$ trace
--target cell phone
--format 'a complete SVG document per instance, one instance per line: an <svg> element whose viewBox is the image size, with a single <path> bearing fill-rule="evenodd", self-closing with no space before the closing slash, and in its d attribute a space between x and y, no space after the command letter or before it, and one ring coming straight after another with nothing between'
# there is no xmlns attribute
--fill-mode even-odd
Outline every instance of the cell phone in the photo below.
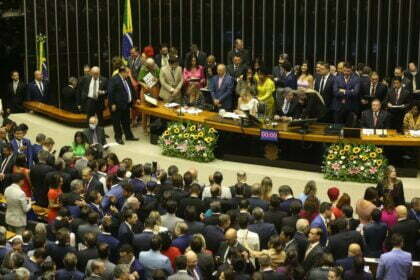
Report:
<svg viewBox="0 0 420 280"><path fill-rule="evenodd" d="M153 172L155 172L157 171L157 161L154 161L152 162Z"/></svg>

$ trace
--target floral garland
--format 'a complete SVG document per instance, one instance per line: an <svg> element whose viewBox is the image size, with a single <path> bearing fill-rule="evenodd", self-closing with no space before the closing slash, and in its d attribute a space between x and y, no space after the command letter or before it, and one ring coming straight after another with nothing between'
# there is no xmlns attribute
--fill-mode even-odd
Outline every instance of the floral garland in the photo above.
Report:
<svg viewBox="0 0 420 280"><path fill-rule="evenodd" d="M162 154L167 156L178 157L201 162L209 162L215 160L214 149L215 149L218 137L218 132L213 128L201 124L197 124L189 122L185 123L179 122L172 122L159 138L158 143L162 150Z"/></svg>
<svg viewBox="0 0 420 280"><path fill-rule="evenodd" d="M338 143L330 145L324 156L322 169L324 173L324 178L332 180L348 181L352 181L364 183L376 183L384 176L384 172L388 162L383 153L383 149L371 144L360 144Z"/></svg>

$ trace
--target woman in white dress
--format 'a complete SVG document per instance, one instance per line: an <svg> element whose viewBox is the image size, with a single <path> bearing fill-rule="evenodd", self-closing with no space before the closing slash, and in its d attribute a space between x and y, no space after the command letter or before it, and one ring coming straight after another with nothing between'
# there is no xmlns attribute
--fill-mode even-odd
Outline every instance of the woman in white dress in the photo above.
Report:
<svg viewBox="0 0 420 280"><path fill-rule="evenodd" d="M245 111L246 112L255 117L257 116L258 100L253 97L249 88L243 88L240 93L240 95L238 99L238 105L237 110L234 111L239 115L246 115Z"/></svg>
<svg viewBox="0 0 420 280"><path fill-rule="evenodd" d="M297 81L298 89L313 89L314 87L314 80L313 76L309 73L309 69L308 64L309 63L305 62L301 65L301 73Z"/></svg>

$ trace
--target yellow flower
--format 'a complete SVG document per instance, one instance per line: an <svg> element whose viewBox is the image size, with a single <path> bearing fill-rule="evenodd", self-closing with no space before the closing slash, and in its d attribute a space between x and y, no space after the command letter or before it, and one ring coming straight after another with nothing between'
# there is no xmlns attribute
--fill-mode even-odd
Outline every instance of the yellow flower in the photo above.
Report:
<svg viewBox="0 0 420 280"><path fill-rule="evenodd" d="M375 151L376 153L381 154L383 152L382 148L376 148Z"/></svg>
<svg viewBox="0 0 420 280"><path fill-rule="evenodd" d="M334 151L338 151L339 149L339 147L337 145L333 145L332 148Z"/></svg>
<svg viewBox="0 0 420 280"><path fill-rule="evenodd" d="M185 133L184 136L186 138L190 137L189 136L189 133Z"/></svg>
<svg viewBox="0 0 420 280"><path fill-rule="evenodd" d="M210 137L207 137L203 140L206 140L204 141L208 143L208 144L214 141L214 138Z"/></svg>
<svg viewBox="0 0 420 280"><path fill-rule="evenodd" d="M166 136L170 135L169 134L169 131L167 130L166 130L163 135Z"/></svg>
<svg viewBox="0 0 420 280"><path fill-rule="evenodd" d="M354 147L356 148L353 148L353 153L357 154L358 153L362 150L358 147Z"/></svg>
<svg viewBox="0 0 420 280"><path fill-rule="evenodd" d="M377 160L376 162L377 166L381 166L383 162L382 160Z"/></svg>
<svg viewBox="0 0 420 280"><path fill-rule="evenodd" d="M346 154L345 153L345 150L340 150L339 154L342 155Z"/></svg>
<svg viewBox="0 0 420 280"><path fill-rule="evenodd" d="M356 156L352 156L351 155L350 160L352 160L352 161L356 159Z"/></svg>
<svg viewBox="0 0 420 280"><path fill-rule="evenodd" d="M209 131L210 133L214 133L217 131L213 128L210 128Z"/></svg>
<svg viewBox="0 0 420 280"><path fill-rule="evenodd" d="M349 151L351 147L350 145L345 145L344 147L344 151Z"/></svg>
<svg viewBox="0 0 420 280"><path fill-rule="evenodd" d="M203 137L204 135L204 133L203 132L199 132L198 135L198 137Z"/></svg>
<svg viewBox="0 0 420 280"><path fill-rule="evenodd" d="M195 140L199 139L198 138L198 136L196 135L191 135L191 138Z"/></svg>
<svg viewBox="0 0 420 280"><path fill-rule="evenodd" d="M329 154L327 157L328 160L333 160L334 159L334 155L333 154Z"/></svg>
<svg viewBox="0 0 420 280"><path fill-rule="evenodd" d="M368 155L372 158L376 158L377 154L374 152L372 152Z"/></svg>
<svg viewBox="0 0 420 280"><path fill-rule="evenodd" d="M177 134L181 131L177 128L175 128L174 131L175 134Z"/></svg>
<svg viewBox="0 0 420 280"><path fill-rule="evenodd" d="M191 132L196 130L196 126L194 125L192 125L189 130L191 131Z"/></svg>
<svg viewBox="0 0 420 280"><path fill-rule="evenodd" d="M364 161L368 160L368 157L367 156L363 156L362 159Z"/></svg>

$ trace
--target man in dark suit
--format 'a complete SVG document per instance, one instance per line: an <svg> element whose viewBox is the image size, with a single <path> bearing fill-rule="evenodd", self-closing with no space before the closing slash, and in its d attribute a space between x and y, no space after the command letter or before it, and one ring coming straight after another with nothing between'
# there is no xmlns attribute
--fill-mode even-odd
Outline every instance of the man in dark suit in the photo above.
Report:
<svg viewBox="0 0 420 280"><path fill-rule="evenodd" d="M0 163L0 189L2 193L4 193L4 189L11 184L11 175L13 171L13 167L15 163L16 157L16 153L14 153L13 148L10 143L8 143L3 145L2 150L2 159Z"/></svg>
<svg viewBox="0 0 420 280"><path fill-rule="evenodd" d="M334 81L335 77L330 74L330 67L329 63L320 63L319 66L319 75L316 77L314 86L315 90L319 92L323 99L326 107L327 108L327 112L324 118L325 121L330 122L332 121L332 113L331 109L333 97L333 91Z"/></svg>
<svg viewBox="0 0 420 280"><path fill-rule="evenodd" d="M165 66L169 65L169 48L167 44L166 43L162 43L160 47L160 51L157 55L156 53L154 60L158 67L161 68Z"/></svg>
<svg viewBox="0 0 420 280"><path fill-rule="evenodd" d="M347 250L352 243L358 244L362 251L364 251L365 245L364 240L362 236L358 231L354 230L348 230L347 222L344 218L340 218L336 220L335 219L334 224L339 232L329 237L329 241L326 250L332 254L335 260L345 258Z"/></svg>
<svg viewBox="0 0 420 280"><path fill-rule="evenodd" d="M362 128L377 129L388 129L390 126L390 121L389 114L387 111L381 110L381 103L379 99L374 99L371 103L371 109L366 110L362 112L360 123Z"/></svg>
<svg viewBox="0 0 420 280"><path fill-rule="evenodd" d="M297 78L295 74L294 73L293 68L290 62L285 62L283 65L283 66L285 73L284 83L284 87L288 87L294 90L298 89L297 88Z"/></svg>
<svg viewBox="0 0 420 280"><path fill-rule="evenodd" d="M277 232L280 232L282 227L282 219L288 215L289 214L279 209L280 202L280 198L277 194L273 194L270 199L269 209L265 213L264 217L264 221L268 223L274 224ZM295 225L292 227L295 228Z"/></svg>
<svg viewBox="0 0 420 280"><path fill-rule="evenodd" d="M89 65L84 65L83 71L84 73L84 75L78 78L78 80L76 88L76 101L79 112L83 112L86 110L86 104L82 103L82 97L81 99L82 93L82 92L86 86L86 85L91 79L90 69L91 69Z"/></svg>
<svg viewBox="0 0 420 280"><path fill-rule="evenodd" d="M23 104L22 104L25 98L26 90L24 82L20 81L19 72L15 71L11 71L11 77L12 81L9 84L5 95L2 97L3 111L6 115L15 113L19 113L24 112Z"/></svg>
<svg viewBox="0 0 420 280"><path fill-rule="evenodd" d="M134 234L133 242L132 244L136 250L137 255L140 251L146 251L150 250L150 246L152 238L154 235L153 229L154 225L154 222L150 217L146 218L146 219L144 223L144 228L143 232L138 234Z"/></svg>
<svg viewBox="0 0 420 280"><path fill-rule="evenodd" d="M223 109L230 112L233 108L233 97L234 79L230 75L226 73L226 66L223 64L219 64L217 67L217 75L211 78L209 84L209 89L211 93L214 105L218 109L216 110Z"/></svg>
<svg viewBox="0 0 420 280"><path fill-rule="evenodd" d="M120 244L132 244L134 236L134 235L132 227L136 224L138 219L136 213L130 209L127 209L124 214L124 220L120 225L118 231L118 238L120 242Z"/></svg>
<svg viewBox="0 0 420 280"><path fill-rule="evenodd" d="M94 146L95 146L98 151L102 154L103 152L103 146L107 143L104 129L103 127L98 125L98 118L95 116L91 116L89 119L89 128L85 129L83 132L86 136L87 141L89 145Z"/></svg>
<svg viewBox="0 0 420 280"><path fill-rule="evenodd" d="M271 236L272 236L278 233L277 232L274 225L273 224L264 222L264 212L261 208L257 207L252 211L252 215L254 218L254 223L249 225L248 228L249 230L258 234L259 235L260 243L260 248L263 249L267 249L268 247L268 242Z"/></svg>
<svg viewBox="0 0 420 280"><path fill-rule="evenodd" d="M28 167L31 167L33 164L32 155L33 157L32 149L32 145L30 140L26 138L24 138L24 133L25 135L24 129L20 124L16 129L14 135L14 139L9 143L12 145L13 149L16 154L25 154L27 162Z"/></svg>
<svg viewBox="0 0 420 280"><path fill-rule="evenodd" d="M321 235L320 242L323 247L326 245L328 238L328 224L332 214L332 207L331 203L327 202L323 202L320 206L319 212L320 214L313 219L310 226L312 228L320 228L322 231Z"/></svg>
<svg viewBox="0 0 420 280"><path fill-rule="evenodd" d="M185 216L185 209L190 206L194 206L195 208L196 213L200 214L201 213L205 211L204 204L203 200L200 197L201 190L201 186L198 184L195 184L195 183L191 185L190 194L189 196L182 199L180 203L179 210L180 210L179 214L180 218Z"/></svg>
<svg viewBox="0 0 420 280"><path fill-rule="evenodd" d="M130 108L134 98L134 91L131 84L128 80L128 72L126 66L119 67L119 74L114 76L109 82L108 87L108 99L111 110L113 126L116 140L119 144L124 144L122 138L123 130L126 140L136 141L139 139L133 136L130 126Z"/></svg>
<svg viewBox="0 0 420 280"><path fill-rule="evenodd" d="M311 228L309 232L309 237L308 239L309 243L307 248L306 249L303 262L302 263L304 270L308 272L314 267L318 260L322 257L323 251L323 250L320 244L320 240L322 231L320 228Z"/></svg>
<svg viewBox="0 0 420 280"><path fill-rule="evenodd" d="M86 247L86 249L78 251L77 256L78 257L78 261L77 266L80 271L84 271L86 268L87 263L90 259L94 259L98 258L98 251L96 246L97 240L96 234L93 232L88 232L84 234L83 239L83 243Z"/></svg>
<svg viewBox="0 0 420 280"><path fill-rule="evenodd" d="M134 79L136 79L140 70L142 64L140 51L138 47L134 46L136 47L131 48L130 52L130 56L128 60L128 67L130 68L131 74Z"/></svg>
<svg viewBox="0 0 420 280"><path fill-rule="evenodd" d="M240 79L243 79L243 76L245 73L247 65L242 64L241 58L239 54L236 54L233 58L232 62L231 63L227 65L227 71L231 77L233 77L236 81Z"/></svg>
<svg viewBox="0 0 420 280"><path fill-rule="evenodd" d="M77 106L78 97L77 96L77 88L76 90L77 84L77 79L74 77L69 77L68 84L62 89L61 98L61 103L60 105L62 109L66 111L75 113L79 113Z"/></svg>
<svg viewBox="0 0 420 280"><path fill-rule="evenodd" d="M347 255L341 258L333 258L336 260L335 264L339 266L343 267L344 271L347 271L352 269L355 261L355 258L363 257L363 254L360 245L356 243L350 243L348 247L348 251Z"/></svg>
<svg viewBox="0 0 420 280"><path fill-rule="evenodd" d="M49 190L49 186L45 182L46 175L50 172L54 171L54 168L47 164L49 154L46 150L41 150L38 154L38 163L30 168L30 177L33 193L34 198L38 205L42 207L48 207L48 200L47 195Z"/></svg>
<svg viewBox="0 0 420 280"><path fill-rule="evenodd" d="M98 235L97 239L98 243L104 243L108 244L110 253L109 257L111 262L116 263L118 260L118 249L120 246L120 242L118 239L111 235L111 229L112 221L111 217L107 216L106 215L102 221L102 227L101 225L102 230Z"/></svg>
<svg viewBox="0 0 420 280"><path fill-rule="evenodd" d="M274 66L273 69L272 73L273 75L273 80L275 81L276 85L276 87L284 87L285 81L285 77L286 73L284 68L283 66L285 62L288 62L288 55L285 53L284 53L280 55L278 61L278 65Z"/></svg>
<svg viewBox="0 0 420 280"><path fill-rule="evenodd" d="M294 91L290 88L284 88L284 90L282 89L278 89L276 93L277 95L276 100L275 98L276 104L276 110L274 118L275 120L279 120L283 117L291 117L294 113L297 102Z"/></svg>
<svg viewBox="0 0 420 280"><path fill-rule="evenodd" d="M419 100L420 98L420 75L418 71L417 65L413 62L410 62L408 65L408 69L406 73L406 77L407 77L410 79L412 86L413 97L415 100Z"/></svg>
<svg viewBox="0 0 420 280"><path fill-rule="evenodd" d="M280 197L282 201L280 204L279 209L287 213L290 213L290 205L295 201L298 203L302 204L300 200L293 197L293 192L290 186L286 185L282 185L281 187L280 185L278 192Z"/></svg>
<svg viewBox="0 0 420 280"><path fill-rule="evenodd" d="M251 211L255 208L260 207L263 211L267 211L269 207L269 206L268 202L262 199L261 198L261 187L259 184L255 184L251 186L252 196L247 199L249 202L249 211Z"/></svg>
<svg viewBox="0 0 420 280"><path fill-rule="evenodd" d="M200 233L204 232L203 231L205 226L203 222L198 221L198 215L196 210L196 206L192 205L190 205L185 208L184 215L184 220L188 227L188 234L192 235Z"/></svg>
<svg viewBox="0 0 420 280"><path fill-rule="evenodd" d="M295 232L296 232L295 228L288 226L286 226L282 228L282 229L279 236L280 238L284 243L284 249L286 253L291 251L295 251L297 252L299 251L298 246L296 239L294 239Z"/></svg>
<svg viewBox="0 0 420 280"><path fill-rule="evenodd" d="M107 91L107 78L100 76L100 67L95 66L90 69L91 77L84 82L84 86L81 90L81 100L82 104L86 104L85 112L87 116L87 122L91 116L97 115L100 125L104 125L103 116L103 111L105 107L104 102L106 97Z"/></svg>
<svg viewBox="0 0 420 280"><path fill-rule="evenodd" d="M78 262L78 259L76 254L71 252L65 255L63 261L64 268L57 270L56 273L55 277L58 279L84 279L85 274L79 271L78 271L76 266Z"/></svg>
<svg viewBox="0 0 420 280"><path fill-rule="evenodd" d="M416 249L416 243L419 237L419 224L416 220L408 219L408 212L406 207L402 205L396 207L397 217L398 217L398 221L390 230L392 234L397 233L402 236L404 240L404 244L402 248L405 251L410 252L414 257Z"/></svg>
<svg viewBox="0 0 420 280"><path fill-rule="evenodd" d="M230 225L230 217L227 215L223 214L219 216L219 220L218 225L208 225L204 228L203 235L206 241L207 248L213 252L214 254L217 253L221 243L223 242L225 238L224 236L224 232Z"/></svg>
<svg viewBox="0 0 420 280"><path fill-rule="evenodd" d="M85 192L88 193L92 191L96 191L100 193L102 196L105 195L103 185L94 175L92 170L90 167L86 167L82 169L82 177L85 189Z"/></svg>
<svg viewBox="0 0 420 280"><path fill-rule="evenodd" d="M413 93L413 86L411 81L405 74L402 67L400 66L396 66L394 69L394 77L398 77L401 78L401 82L402 88L404 88L409 94Z"/></svg>
<svg viewBox="0 0 420 280"><path fill-rule="evenodd" d="M237 55L238 55L242 58L241 59L242 64L246 65L250 65L250 56L248 50L244 49L244 45L242 39L239 39L239 38L235 40L235 44L233 50L229 51L227 57L227 61L232 61L234 56Z"/></svg>
<svg viewBox="0 0 420 280"><path fill-rule="evenodd" d="M334 113L334 123L346 124L348 126L353 126L356 119L359 107L359 97L360 83L359 78L352 70L352 66L348 63L344 64L343 74L340 74L335 77L333 93L332 109Z"/></svg>
<svg viewBox="0 0 420 280"><path fill-rule="evenodd" d="M385 98L387 94L387 90L386 86L379 82L379 76L376 72L372 72L370 76L370 81L366 86L365 88L361 88L361 95L360 93L361 100L361 104L362 110L369 109L369 107L370 103L375 99L379 99L382 103Z"/></svg>
<svg viewBox="0 0 420 280"><path fill-rule="evenodd" d="M76 253L76 252L75 248L69 245L70 235L70 231L66 228L62 228L57 231L56 236L57 243L47 243L47 253L51 258L54 262L58 270L64 267L63 262L63 260L66 254L70 252L72 253Z"/></svg>
<svg viewBox="0 0 420 280"><path fill-rule="evenodd" d="M389 89L387 96L384 101L391 115L391 128L394 129L401 130L403 121L404 115L412 100L410 93L406 89L402 87L402 77L395 77L393 80L393 87Z"/></svg>
<svg viewBox="0 0 420 280"><path fill-rule="evenodd" d="M366 245L365 256L372 258L379 258L383 251L383 247L388 231L387 225L381 221L381 211L378 209L374 209L371 214L372 218L372 222L364 226L364 230L363 234Z"/></svg>
<svg viewBox="0 0 420 280"><path fill-rule="evenodd" d="M216 254L217 257L219 257L222 263L226 263L228 259L229 253L229 251L233 249L234 248L241 252L241 253L248 250L240 244L237 239L237 231L233 228L231 228L226 231L225 236L225 240L227 240L221 243L217 253Z"/></svg>
<svg viewBox="0 0 420 280"><path fill-rule="evenodd" d="M187 61L189 61L190 57L190 56L195 55L197 58L197 64L203 66L203 67L206 65L207 55L206 53L198 49L198 47L196 44L192 44L190 48L190 51L185 55L184 66L187 65Z"/></svg>
<svg viewBox="0 0 420 280"><path fill-rule="evenodd" d="M43 75L41 71L37 70L34 73L34 81L28 84L27 89L27 99L30 101L36 101L44 103L48 103L49 101L49 96L48 85L46 81L43 81Z"/></svg>
<svg viewBox="0 0 420 280"><path fill-rule="evenodd" d="M275 271L272 266L272 261L269 255L265 254L258 258L258 262L260 266L260 269L262 273L262 279L265 280L284 280L289 279L286 274L279 272Z"/></svg>

